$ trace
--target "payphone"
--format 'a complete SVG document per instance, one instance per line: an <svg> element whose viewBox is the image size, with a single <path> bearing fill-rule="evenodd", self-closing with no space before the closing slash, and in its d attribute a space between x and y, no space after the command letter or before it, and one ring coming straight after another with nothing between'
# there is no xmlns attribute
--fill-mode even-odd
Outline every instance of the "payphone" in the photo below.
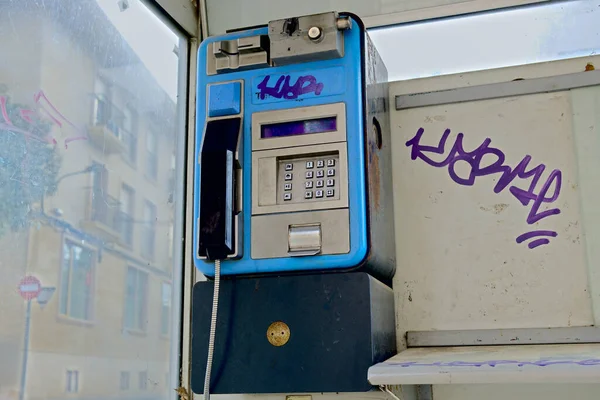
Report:
<svg viewBox="0 0 600 400"><path fill-rule="evenodd" d="M198 282L194 289L192 332L192 386L195 392L207 392L208 386L201 387L201 378L210 381L210 362L214 348L216 374L212 386L216 393L265 393L281 390L288 392L367 388L366 376L357 382L354 373L361 374L365 366L394 352L393 296L389 287L395 271L394 223L387 90L387 72L360 19L352 14L330 12L271 21L267 26L241 30L205 40L198 50L197 130L194 193L194 262L199 271L215 281ZM323 369L327 361L309 371L303 366L322 349L337 374L338 386L327 385ZM208 300L221 284L223 294L218 325L215 318L216 302L211 310ZM283 345L276 345L266 340L288 337ZM283 328L266 333L271 324L278 322ZM282 373L279 385L266 378ZM250 335L252 321L263 323ZM206 328L210 320L213 335L222 341L215 341ZM317 333L301 326L321 327ZM315 340L324 344L305 348ZM201 365L208 355L209 365Z"/></svg>

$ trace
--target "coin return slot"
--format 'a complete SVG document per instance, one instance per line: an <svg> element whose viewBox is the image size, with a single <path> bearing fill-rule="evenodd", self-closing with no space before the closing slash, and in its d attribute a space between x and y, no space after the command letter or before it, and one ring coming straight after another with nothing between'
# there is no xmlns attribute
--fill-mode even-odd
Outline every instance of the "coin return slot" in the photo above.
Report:
<svg viewBox="0 0 600 400"><path fill-rule="evenodd" d="M302 256L315 255L321 253L321 228L320 224L309 224L305 225L290 225L288 232L288 252L290 256Z"/></svg>

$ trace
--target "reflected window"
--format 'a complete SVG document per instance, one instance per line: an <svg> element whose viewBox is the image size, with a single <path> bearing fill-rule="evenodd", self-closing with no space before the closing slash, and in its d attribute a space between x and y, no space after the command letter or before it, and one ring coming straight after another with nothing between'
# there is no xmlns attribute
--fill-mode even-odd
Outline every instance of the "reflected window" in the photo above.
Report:
<svg viewBox="0 0 600 400"><path fill-rule="evenodd" d="M86 247L80 246L71 241L67 240L64 244L63 249L63 255L61 275L60 302L60 313L65 316L76 319L89 321L93 319L94 279L94 252Z"/></svg>
<svg viewBox="0 0 600 400"><path fill-rule="evenodd" d="M146 157L146 172L148 177L156 181L158 173L158 164L157 141L157 137L156 133L151 130L148 130L146 140L146 148L147 152Z"/></svg>
<svg viewBox="0 0 600 400"><path fill-rule="evenodd" d="M171 285L167 283L162 283L161 292L162 296L161 309L161 335L165 336L169 336L170 326L171 300Z"/></svg>
<svg viewBox="0 0 600 400"><path fill-rule="evenodd" d="M135 191L130 185L123 184L121 189L120 200L120 212L119 221L122 243L129 247L133 245L134 222L135 208Z"/></svg>
<svg viewBox="0 0 600 400"><path fill-rule="evenodd" d="M139 374L139 389L141 390L145 390L147 389L148 377L147 371L140 371Z"/></svg>
<svg viewBox="0 0 600 400"><path fill-rule="evenodd" d="M75 393L79 392L79 371L75 370L67 370L66 375L66 392L69 393Z"/></svg>
<svg viewBox="0 0 600 400"><path fill-rule="evenodd" d="M137 268L129 267L128 266L126 280L125 316L124 324L125 328L140 331L145 331L147 326L147 306L148 284L148 273Z"/></svg>
<svg viewBox="0 0 600 400"><path fill-rule="evenodd" d="M132 166L135 166L137 159L137 115L135 111L131 106L126 106L124 110L124 117L123 126L121 134L122 139L126 147L125 158Z"/></svg>
<svg viewBox="0 0 600 400"><path fill-rule="evenodd" d="M155 204L147 200L144 203L144 210L143 214L144 226L142 236L142 256L148 259L154 259L155 249L156 225L156 219L157 217Z"/></svg>
<svg viewBox="0 0 600 400"><path fill-rule="evenodd" d="M120 390L129 390L130 384L130 373L126 371L122 371L120 374Z"/></svg>
<svg viewBox="0 0 600 400"><path fill-rule="evenodd" d="M106 125L110 119L110 96L108 86L105 81L98 77L97 77L95 81L93 97L94 97L94 103L93 124L99 126Z"/></svg>

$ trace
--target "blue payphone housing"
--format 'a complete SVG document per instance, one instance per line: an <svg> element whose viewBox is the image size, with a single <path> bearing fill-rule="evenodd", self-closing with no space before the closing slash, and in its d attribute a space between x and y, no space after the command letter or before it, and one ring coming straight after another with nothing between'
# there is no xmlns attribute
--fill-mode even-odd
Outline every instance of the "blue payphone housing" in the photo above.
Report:
<svg viewBox="0 0 600 400"><path fill-rule="evenodd" d="M191 322L191 389L196 393L290 393L371 391L367 376L368 367L393 355L396 347L393 292L390 288L395 271L395 251L390 134L388 112L387 72L360 19L351 14L333 12L272 21L267 26L244 30L206 39L199 48L194 183L194 264L209 280L194 283Z"/></svg>
<svg viewBox="0 0 600 400"><path fill-rule="evenodd" d="M362 270L390 285L395 269L392 186L387 100L387 73L360 20L351 14L327 13L275 21L266 26L209 38L202 43L198 51L197 130L194 190L194 261L197 268L211 278L215 273L207 252L220 253L222 275L231 276L313 271L328 272ZM221 193L208 198L213 191Z"/></svg>

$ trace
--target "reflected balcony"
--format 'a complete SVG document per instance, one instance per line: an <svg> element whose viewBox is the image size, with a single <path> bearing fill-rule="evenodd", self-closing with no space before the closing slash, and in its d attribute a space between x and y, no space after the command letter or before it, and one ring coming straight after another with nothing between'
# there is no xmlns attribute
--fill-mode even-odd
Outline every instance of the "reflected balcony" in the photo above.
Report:
<svg viewBox="0 0 600 400"><path fill-rule="evenodd" d="M126 137L128 133L124 131L121 125L123 119L122 112L108 101L105 96L95 95L95 105L94 120L88 129L90 141L95 147L107 154L123 154L127 149Z"/></svg>
<svg viewBox="0 0 600 400"><path fill-rule="evenodd" d="M93 235L97 236L106 241L111 242L116 242L121 240L121 226L120 222L121 212L119 208L119 203L117 199L104 193L100 190L91 190L91 194L88 208L86 214L86 218L81 221L81 227Z"/></svg>

